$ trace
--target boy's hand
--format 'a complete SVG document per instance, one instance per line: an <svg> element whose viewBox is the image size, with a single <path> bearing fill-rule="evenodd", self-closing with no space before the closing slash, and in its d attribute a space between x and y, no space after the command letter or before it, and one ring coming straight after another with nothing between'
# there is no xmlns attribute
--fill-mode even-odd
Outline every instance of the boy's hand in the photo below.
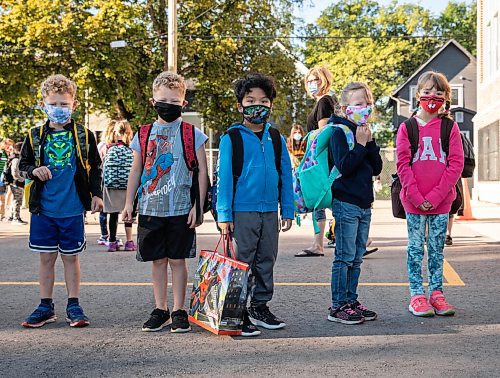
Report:
<svg viewBox="0 0 500 378"><path fill-rule="evenodd" d="M217 225L221 231L222 235L227 235L228 233L232 233L234 230L234 223L232 222L218 222Z"/></svg>
<svg viewBox="0 0 500 378"><path fill-rule="evenodd" d="M196 210L195 206L193 206L188 216L187 224L189 225L189 228L195 228L199 226L203 223L203 213L201 216L201 221L198 225L196 222Z"/></svg>
<svg viewBox="0 0 500 378"><path fill-rule="evenodd" d="M126 204L121 214L122 218L122 221L128 223L132 223L133 219L133 205L130 205Z"/></svg>
<svg viewBox="0 0 500 378"><path fill-rule="evenodd" d="M102 211L103 207L103 202L101 198L96 196L95 195L92 199L91 208L91 214Z"/></svg>
<svg viewBox="0 0 500 378"><path fill-rule="evenodd" d="M282 219L282 231L285 232L289 230L292 226L292 220L290 219Z"/></svg>
<svg viewBox="0 0 500 378"><path fill-rule="evenodd" d="M47 181L51 179L53 177L49 168L45 166L41 166L41 167L36 168L32 171L32 175L42 181Z"/></svg>
<svg viewBox="0 0 500 378"><path fill-rule="evenodd" d="M362 144L360 145L366 146L366 145L371 139L372 138L370 129L366 126L358 126L356 130L356 139L357 143Z"/></svg>

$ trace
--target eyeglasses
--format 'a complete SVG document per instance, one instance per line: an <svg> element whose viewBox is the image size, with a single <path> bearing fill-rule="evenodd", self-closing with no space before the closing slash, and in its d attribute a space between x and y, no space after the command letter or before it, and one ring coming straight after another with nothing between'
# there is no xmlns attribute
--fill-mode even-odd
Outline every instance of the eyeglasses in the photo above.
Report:
<svg viewBox="0 0 500 378"><path fill-rule="evenodd" d="M315 79L307 80L306 83L308 84L314 82L318 82L321 80L317 78Z"/></svg>

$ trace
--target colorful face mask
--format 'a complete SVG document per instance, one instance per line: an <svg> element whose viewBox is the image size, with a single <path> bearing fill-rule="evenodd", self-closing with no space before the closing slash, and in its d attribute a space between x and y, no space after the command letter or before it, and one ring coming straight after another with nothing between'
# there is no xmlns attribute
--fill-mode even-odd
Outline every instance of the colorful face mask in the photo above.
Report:
<svg viewBox="0 0 500 378"><path fill-rule="evenodd" d="M43 109L49 119L52 123L59 124L65 124L71 119L72 109L67 107L60 107L52 105L45 105Z"/></svg>
<svg viewBox="0 0 500 378"><path fill-rule="evenodd" d="M315 95L318 94L319 90L317 81L313 81L308 83L308 90L311 95Z"/></svg>
<svg viewBox="0 0 500 378"><path fill-rule="evenodd" d="M181 117L182 107L183 106L164 102L155 101L154 107L157 113L161 119L168 123L172 122Z"/></svg>
<svg viewBox="0 0 500 378"><path fill-rule="evenodd" d="M302 135L300 133L296 133L293 135L293 139L296 141L300 141L302 139Z"/></svg>
<svg viewBox="0 0 500 378"><path fill-rule="evenodd" d="M271 108L267 106L263 105L252 105L248 106L243 106L243 115L245 119L249 122L253 124L260 124L265 123L270 114Z"/></svg>
<svg viewBox="0 0 500 378"><path fill-rule="evenodd" d="M445 101L446 100L442 97L434 96L422 96L419 101L421 106L426 112L431 113L431 114L436 112L441 108Z"/></svg>
<svg viewBox="0 0 500 378"><path fill-rule="evenodd" d="M347 118L357 125L359 126L363 125L367 123L372 113L372 107L369 105L365 107L363 106L347 106L346 110L346 114Z"/></svg>

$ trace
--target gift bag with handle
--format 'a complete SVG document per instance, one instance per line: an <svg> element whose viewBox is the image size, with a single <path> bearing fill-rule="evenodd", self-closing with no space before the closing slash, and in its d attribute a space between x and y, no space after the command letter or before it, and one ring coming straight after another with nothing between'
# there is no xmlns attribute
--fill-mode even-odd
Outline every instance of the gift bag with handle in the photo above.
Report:
<svg viewBox="0 0 500 378"><path fill-rule="evenodd" d="M240 335L243 313L246 307L247 287L249 265L236 259L230 235L223 235L214 250L201 250L198 266L193 279L193 288L190 301L189 321L218 335ZM222 252L217 251L221 246Z"/></svg>

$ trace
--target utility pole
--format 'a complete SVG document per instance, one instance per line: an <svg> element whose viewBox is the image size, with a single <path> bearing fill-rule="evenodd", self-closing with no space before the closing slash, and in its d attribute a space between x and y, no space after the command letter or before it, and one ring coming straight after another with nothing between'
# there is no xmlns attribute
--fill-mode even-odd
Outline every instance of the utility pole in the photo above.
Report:
<svg viewBox="0 0 500 378"><path fill-rule="evenodd" d="M168 0L168 70L177 73L177 0Z"/></svg>

